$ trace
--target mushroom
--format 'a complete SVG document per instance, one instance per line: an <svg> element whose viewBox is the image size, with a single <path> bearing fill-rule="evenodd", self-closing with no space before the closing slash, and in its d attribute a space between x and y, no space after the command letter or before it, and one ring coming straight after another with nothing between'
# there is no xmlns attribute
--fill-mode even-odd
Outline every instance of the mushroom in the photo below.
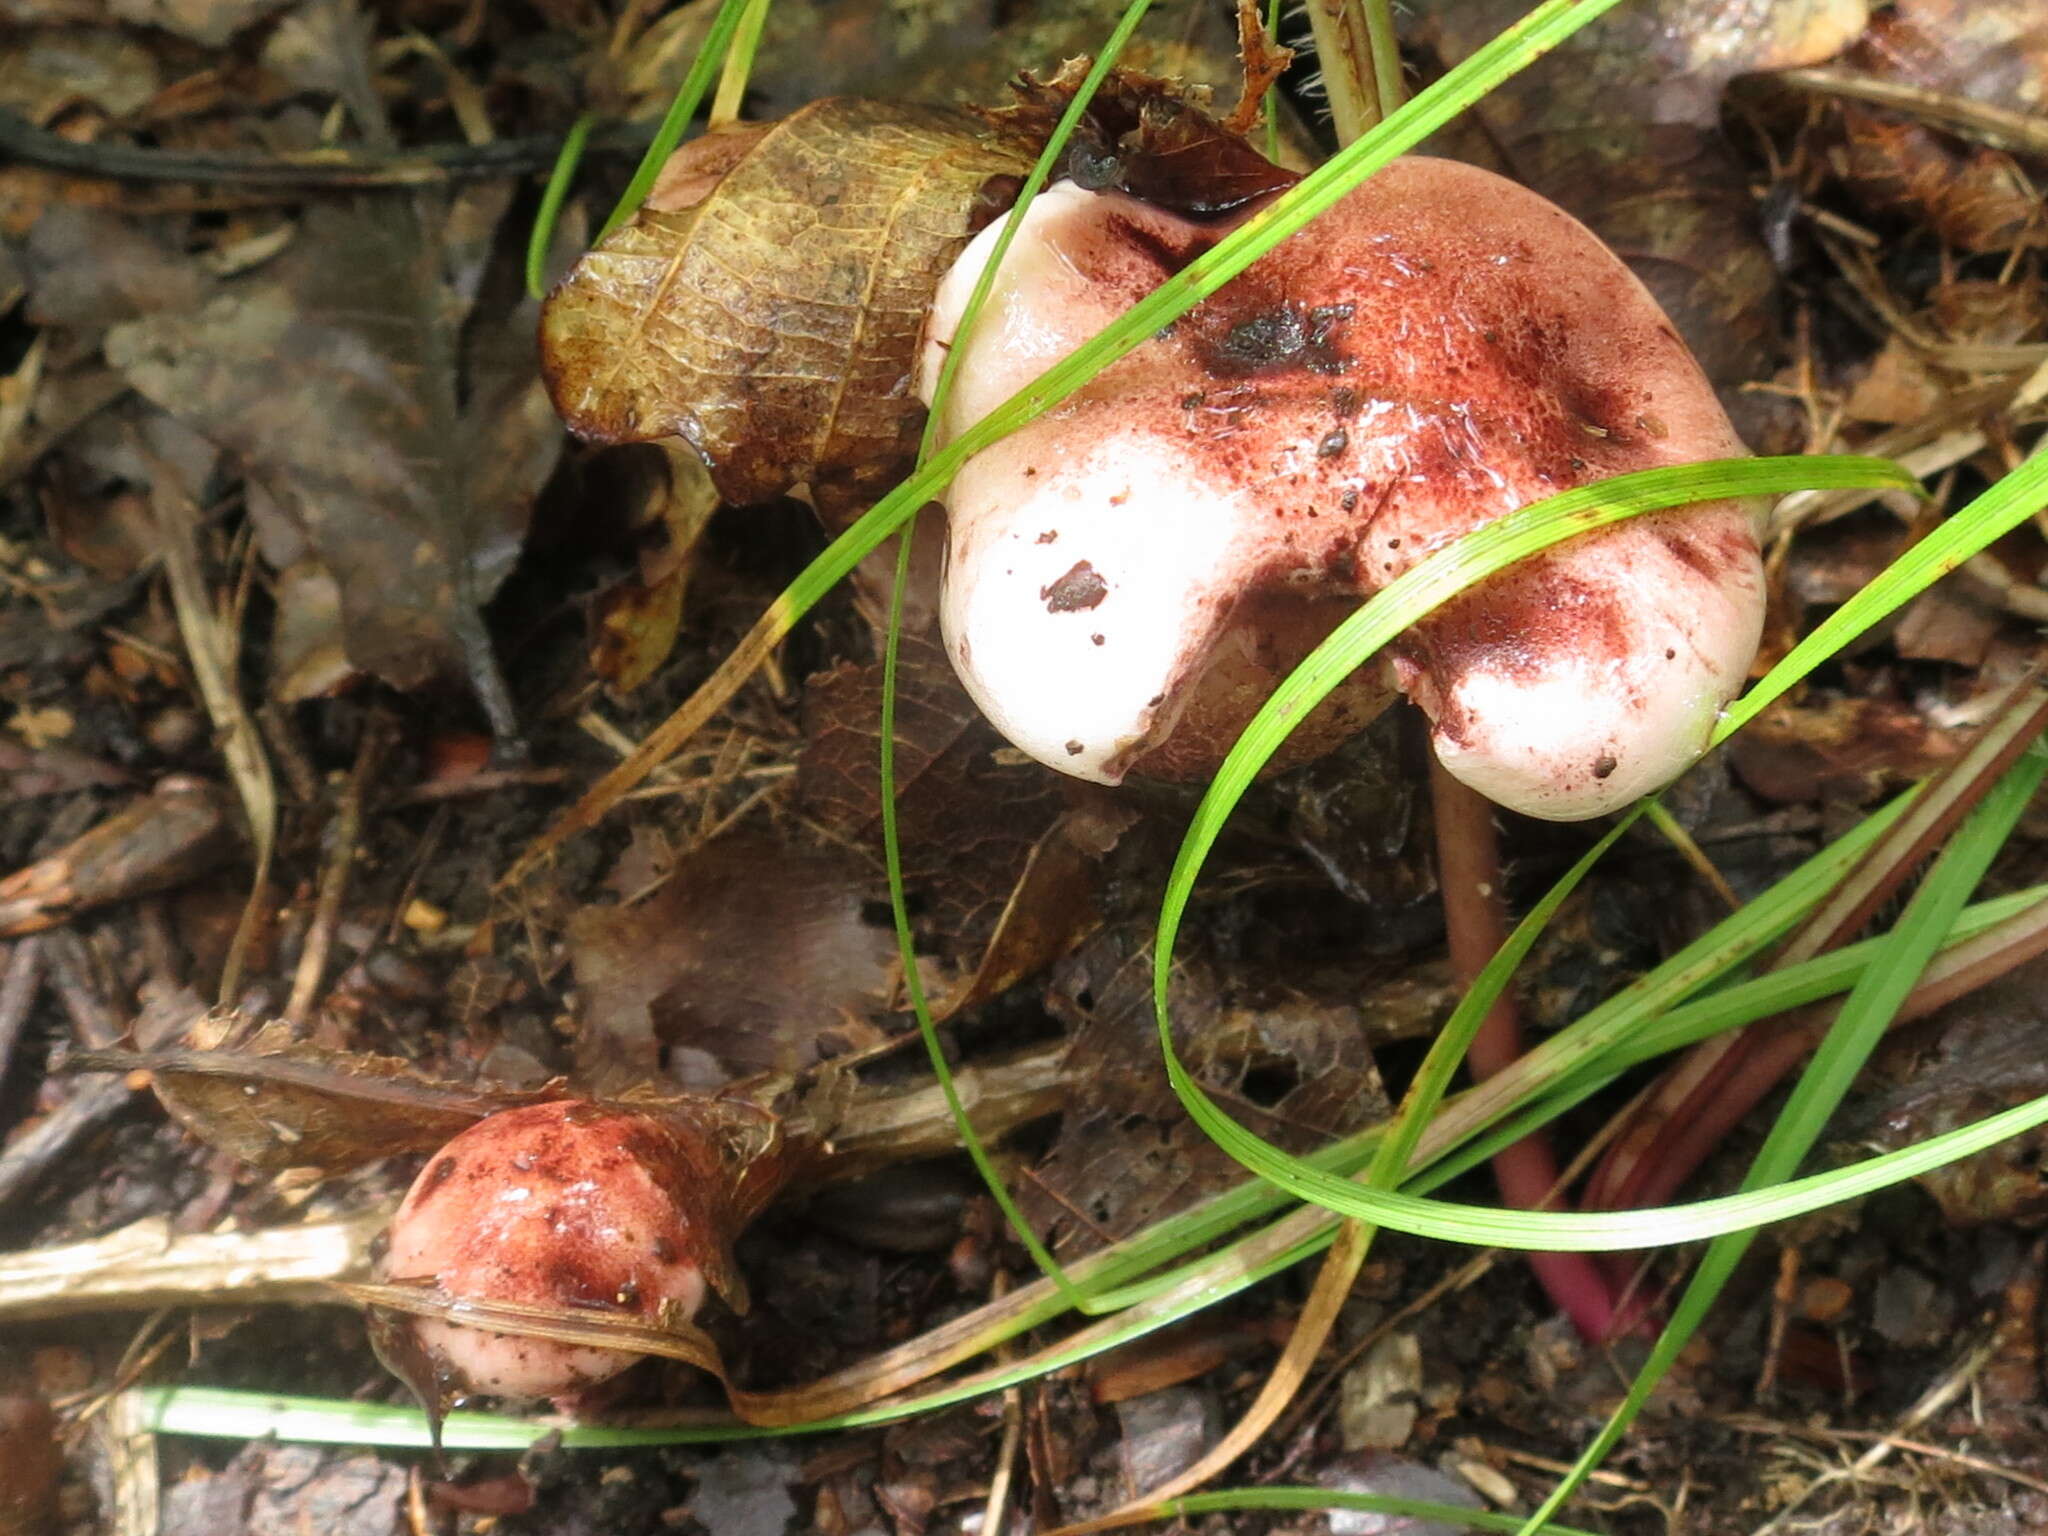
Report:
<svg viewBox="0 0 2048 1536"><path fill-rule="evenodd" d="M591 1310L638 1318L692 1316L705 1297L703 1194L691 1186L705 1162L689 1131L665 1118L562 1099L498 1112L452 1138L422 1169L393 1219L381 1271L393 1281L432 1282L448 1300ZM632 1352L487 1331L432 1316L408 1321L438 1380L466 1391L516 1397L554 1397L572 1393L611 1378L641 1357Z"/></svg>
<svg viewBox="0 0 2048 1536"><path fill-rule="evenodd" d="M1181 778L1208 773L1284 672L1359 602L1450 541L1524 504L1623 472L1746 452L1685 346L1640 281L1582 225L1538 195L1474 166L1414 156L1396 162L1062 404L968 460L948 490L949 542L942 619L949 655L984 712L1022 750L1065 773L1113 784L1130 771ZM1465 592L1392 647L1391 679L1430 716L1434 749L1449 771L1499 804L1552 820L1595 816L1662 785L1693 760L1750 666L1760 637L1764 592L1752 507L1724 500L1650 515L1550 550ZM1124 195L1057 183L1031 204L971 337L937 430L955 438L1226 233L1235 220L1196 222ZM992 226L971 243L941 282L927 325L920 386L927 400L997 232ZM1386 697L1385 673L1371 667L1296 732L1301 755L1349 735Z"/></svg>

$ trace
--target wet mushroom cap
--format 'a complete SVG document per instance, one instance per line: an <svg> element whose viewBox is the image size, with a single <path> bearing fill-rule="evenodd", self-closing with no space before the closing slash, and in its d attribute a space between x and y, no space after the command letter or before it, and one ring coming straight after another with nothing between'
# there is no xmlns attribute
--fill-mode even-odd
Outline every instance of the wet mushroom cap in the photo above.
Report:
<svg viewBox="0 0 2048 1536"><path fill-rule="evenodd" d="M674 1131L657 1118L566 1100L501 1111L456 1136L425 1165L394 1218L382 1271L392 1281L433 1281L453 1301L522 1303L646 1319L670 1302L687 1318L701 1305L707 1285L694 1256L703 1239L691 1231L673 1180L688 1161L678 1155ZM435 1318L417 1318L412 1326L436 1368L467 1391L515 1397L558 1396L604 1381L642 1358L634 1352L570 1345L543 1338L496 1333Z"/></svg>
<svg viewBox="0 0 2048 1536"><path fill-rule="evenodd" d="M1317 604L1317 635L1357 602L1453 539L1522 505L1617 473L1745 453L1705 378L1643 285L1584 227L1538 195L1469 165L1418 157L1399 160L1055 409L968 461L948 491L949 559L943 617L950 656L986 713L1023 750L1074 775L1112 783L1162 750L1225 640L1241 646L1248 614L1269 622L1277 603ZM1392 648L1398 682L1428 713L1444 764L1497 802L1559 820L1599 814L1667 781L1700 751L1717 711L1741 684L1761 634L1763 583L1749 506L1723 501L1645 517L1544 553L1451 602ZM956 436L1229 231L1230 222L1195 223L1130 199L1058 184L1033 203L972 337L939 431ZM966 297L990 255L993 229L976 238L941 284L928 327L922 386L929 396Z"/></svg>

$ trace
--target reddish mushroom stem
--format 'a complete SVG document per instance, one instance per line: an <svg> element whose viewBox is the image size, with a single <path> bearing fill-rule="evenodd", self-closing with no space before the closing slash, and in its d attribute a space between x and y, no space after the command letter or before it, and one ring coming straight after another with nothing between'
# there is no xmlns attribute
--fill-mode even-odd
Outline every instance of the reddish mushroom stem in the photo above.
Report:
<svg viewBox="0 0 2048 1536"><path fill-rule="evenodd" d="M1469 986L1505 941L1508 930L1493 805L1432 759L1431 776L1439 870L1451 963L1461 983ZM1544 1291L1587 1339L1602 1340L1615 1331L1618 1314L1617 1294L1589 1255L1571 1253L1529 1253L1528 1261ZM1560 1169L1548 1138L1536 1132L1496 1154L1492 1166L1503 1198L1513 1209L1536 1210L1555 1207ZM1488 1013L1467 1054L1472 1077L1483 1081L1509 1066L1522 1055L1521 1032L1514 1000L1505 991Z"/></svg>

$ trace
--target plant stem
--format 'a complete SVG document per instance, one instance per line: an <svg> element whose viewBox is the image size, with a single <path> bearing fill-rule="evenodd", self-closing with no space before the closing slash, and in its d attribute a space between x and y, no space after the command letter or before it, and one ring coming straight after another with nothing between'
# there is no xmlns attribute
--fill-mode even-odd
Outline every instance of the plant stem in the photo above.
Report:
<svg viewBox="0 0 2048 1536"><path fill-rule="evenodd" d="M1508 928L1494 807L1470 787L1453 777L1432 757L1431 780L1439 874L1452 967L1460 983L1469 987L1506 940ZM1530 1253L1527 1260L1547 1294L1589 1340L1607 1338L1617 1322L1616 1298L1595 1262L1585 1254ZM1548 1137L1537 1132L1496 1154L1492 1166L1504 1201L1516 1209L1537 1210L1554 1207L1560 1171ZM1484 1081L1512 1065L1522 1054L1519 1019L1511 990L1501 993L1468 1049L1467 1064L1475 1081Z"/></svg>
<svg viewBox="0 0 2048 1536"><path fill-rule="evenodd" d="M725 58L724 67L707 120L707 127L715 129L739 121L744 95L769 9L769 0L749 0L748 8L741 16L731 44Z"/></svg>
<svg viewBox="0 0 2048 1536"><path fill-rule="evenodd" d="M1338 143L1348 145L1398 108L1404 96L1390 0L1309 0L1307 8L1319 67Z"/></svg>
<svg viewBox="0 0 2048 1536"><path fill-rule="evenodd" d="M1311 0L1307 6L1319 72L1339 144L1350 144L1384 117L1372 87L1373 75L1366 63L1371 55L1361 7L1352 0Z"/></svg>

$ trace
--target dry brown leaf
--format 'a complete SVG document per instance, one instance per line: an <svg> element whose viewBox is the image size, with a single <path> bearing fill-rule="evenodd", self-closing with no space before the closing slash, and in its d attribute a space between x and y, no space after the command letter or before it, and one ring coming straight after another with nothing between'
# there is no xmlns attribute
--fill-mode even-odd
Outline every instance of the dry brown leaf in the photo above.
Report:
<svg viewBox="0 0 2048 1536"><path fill-rule="evenodd" d="M895 772L904 874L920 934L943 946L944 955L961 968L976 967L1041 839L1067 808L1064 780L1035 764L997 756L1003 744L962 689L941 647L932 638L905 636L901 649ZM806 742L798 762L797 793L806 810L835 835L880 850L879 713L881 666L844 664L809 681L802 710Z"/></svg>
<svg viewBox="0 0 2048 1536"><path fill-rule="evenodd" d="M2048 962L2038 959L1950 1005L1888 1045L1877 1063L1879 1074L1894 1084L1858 1109L1859 1132L1888 1150L1912 1144L1976 1121L2048 1090L2040 1043ZM2038 1227L2048 1217L2048 1186L2042 1175L2044 1134L2038 1129L1977 1155L1946 1166L1920 1178L1952 1224L1971 1225L1994 1220Z"/></svg>
<svg viewBox="0 0 2048 1536"><path fill-rule="evenodd" d="M943 1019L989 1001L1057 960L1103 921L1097 898L1102 858L1140 818L1136 810L1106 794L1065 813L1047 831L1032 850L973 973L935 1005L936 1016Z"/></svg>
<svg viewBox="0 0 2048 1536"><path fill-rule="evenodd" d="M734 503L760 502L799 484L850 503L893 482L909 461L923 413L909 386L923 315L938 277L975 230L1004 206L1029 162L1028 151L965 112L835 97L814 103L773 124L707 135L677 151L647 207L582 259L549 299L542 320L545 367L557 408L578 435L607 444L680 436L703 456L722 495Z"/></svg>
<svg viewBox="0 0 2048 1536"><path fill-rule="evenodd" d="M1970 252L2048 244L2048 219L2043 216L2037 176L2007 153L1963 142L1909 118L1860 104L1843 104L1841 169L1851 188L1869 207L1929 224L1948 242ZM2010 110L2037 114L2048 108L2048 21L2037 0L1904 0L1874 21L1847 61L1875 77Z"/></svg>
<svg viewBox="0 0 2048 1536"><path fill-rule="evenodd" d="M1268 160L1237 128L1223 125L1185 98L1179 83L1120 68L1112 72L1091 102L1067 149L1064 172L1086 188L1117 190L1191 218L1217 217L1293 184L1300 176ZM1019 86L1020 104L993 116L1024 131L1033 142L1045 139L1082 84L1092 61L1074 58L1046 82L1026 74Z"/></svg>
<svg viewBox="0 0 2048 1536"><path fill-rule="evenodd" d="M111 329L107 357L144 394L240 457L248 474L303 532L340 587L349 659L400 688L418 687L440 673L467 677L503 738L517 733L479 611L515 561L534 497L558 457L561 440L536 373L530 304L477 305L510 187L466 191L442 209L432 198L322 203L309 208L293 247L256 275L225 284L218 297L191 314L156 314Z"/></svg>
<svg viewBox="0 0 2048 1536"><path fill-rule="evenodd" d="M68 106L88 102L116 118L140 111L162 87L164 67L141 38L106 23L102 8L93 0L0 0L0 20L23 29L10 38L8 48L0 54L0 107L41 125ZM90 19L92 26L64 27L57 23Z"/></svg>
<svg viewBox="0 0 2048 1536"><path fill-rule="evenodd" d="M1823 799L1865 805L1887 790L1899 789L1954 758L1960 750L1955 732L1943 731L1906 706L1878 698L1812 697L1797 704L1782 700L1768 708L1730 744L1730 762L1738 778L1752 791L1778 804L1801 804Z"/></svg>
<svg viewBox="0 0 2048 1536"><path fill-rule="evenodd" d="M1889 337L1849 396L1843 407L1845 416L1855 421L1892 425L1917 423L1932 415L1942 402L1949 386L1931 371L1920 352L1895 334Z"/></svg>
<svg viewBox="0 0 2048 1536"><path fill-rule="evenodd" d="M288 1028L275 1024L260 1032L243 1051L194 1050L76 1052L67 1061L81 1070L147 1070L167 1111L194 1136L242 1161L263 1168L315 1166L334 1171L402 1153L431 1151L484 1116L500 1109L562 1096L548 1088L527 1094L481 1090L428 1077L401 1059L332 1051L290 1041Z"/></svg>
<svg viewBox="0 0 2048 1536"><path fill-rule="evenodd" d="M585 998L581 1027L624 1057L653 1066L658 1042L672 1050L671 1071L695 1088L767 1074L792 1075L827 1055L833 1035L885 1001L896 947L887 926L868 921L875 885L872 872L845 851L792 849L762 835L739 832L696 849L661 888L638 905L585 907L570 920L570 948L579 989Z"/></svg>
<svg viewBox="0 0 2048 1536"><path fill-rule="evenodd" d="M618 694L629 693L653 676L670 654L681 625L697 545L720 501L702 464L678 443L636 450L652 461L633 464L635 489L643 496L635 522L660 526L660 546L643 555L638 574L615 583L596 598L591 655L592 672Z"/></svg>
<svg viewBox="0 0 2048 1536"><path fill-rule="evenodd" d="M207 298L210 282L200 265L146 225L110 209L59 204L42 215L29 232L24 251L30 293L28 315L37 326L70 326L93 329L153 312L190 310Z"/></svg>
<svg viewBox="0 0 2048 1536"><path fill-rule="evenodd" d="M1024 1210L1034 1227L1068 1251L1088 1251L1096 1238L1116 1239L1239 1180L1243 1170L1186 1116L1165 1074L1152 1025L1150 936L1114 930L1099 935L1062 963L1049 990L1048 1008L1074 1029L1062 1075L1072 1085L1059 1137L1024 1192ZM1177 963L1170 1000L1177 1049L1193 1075L1242 1125L1290 1150L1302 1151L1389 1111L1357 1007L1329 1005L1291 994L1248 999L1233 994L1220 971L1197 957Z"/></svg>

